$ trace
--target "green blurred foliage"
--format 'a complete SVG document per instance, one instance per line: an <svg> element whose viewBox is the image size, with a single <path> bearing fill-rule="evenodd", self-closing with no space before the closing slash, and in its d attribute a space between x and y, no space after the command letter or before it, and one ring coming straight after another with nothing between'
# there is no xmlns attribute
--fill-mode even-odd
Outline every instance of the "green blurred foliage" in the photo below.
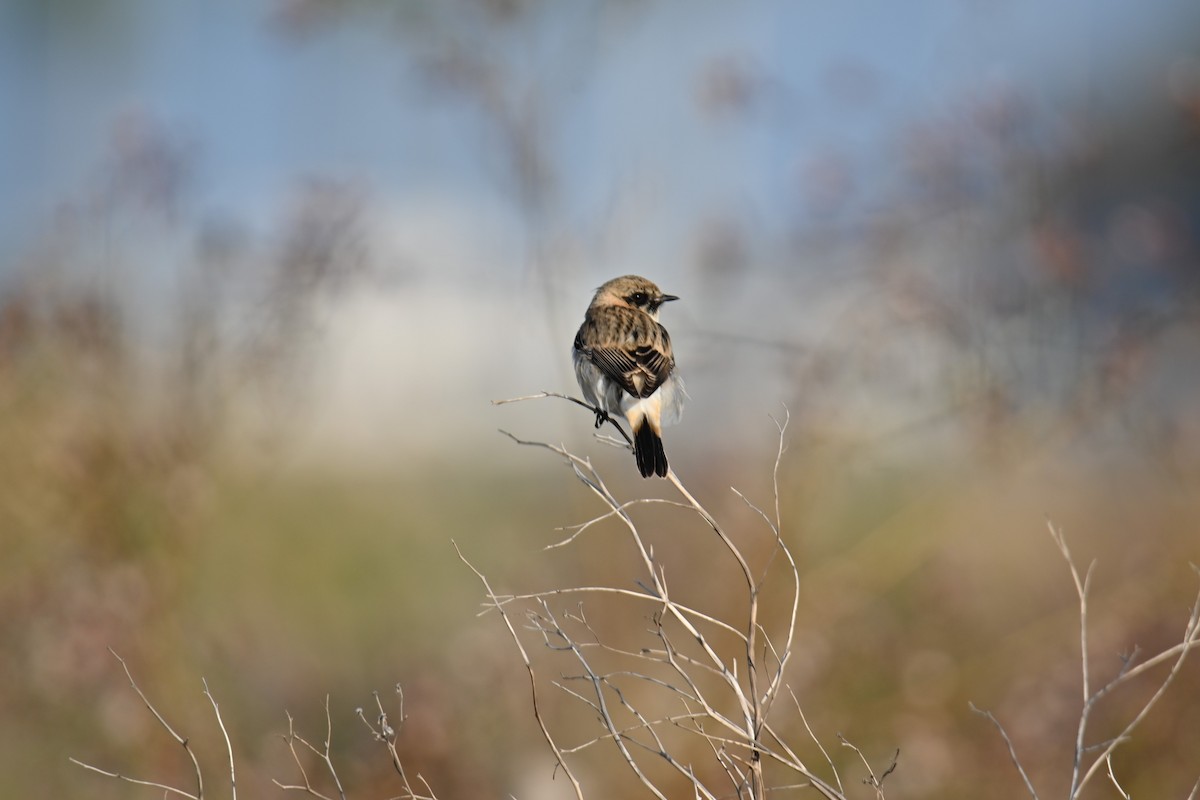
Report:
<svg viewBox="0 0 1200 800"><path fill-rule="evenodd" d="M130 797L130 788L66 765L68 755L132 774L188 781L187 763L133 695L108 647L126 657L141 685L208 763L208 781L220 785L223 755L199 678L208 679L235 740L243 791L266 795L270 779L295 777L282 740L286 708L311 740L322 737L324 697L331 697L334 751L343 781L363 797L397 792L384 754L352 712L399 681L406 691L400 753L444 797L505 797L551 766L538 741L519 661L496 618L474 618L481 587L453 554L452 539L506 591L595 584L633 586L638 570L612 522L595 527L568 548L542 552L558 526L586 520L599 510L566 469L513 447L510 463L362 473L287 467L285 444L247 462L227 440L229 419L209 418L203 429L148 402L133 370L120 313L96 300L55 299L53 314L27 296L8 301L3 369L4 502L0 504L6 549L0 584L3 695L0 773L12 794ZM1147 654L1173 643L1196 587L1194 521L1200 517L1193 470L1166 477L1142 456L1102 464L1076 458L1069 428L1060 436L1029 436L1018 419L991 435L1006 441L1004 458L969 463L887 458L857 442L838 441L810 419L791 428L782 474L781 512L802 572L800 630L791 683L827 748L841 731L878 762L902 749L891 797L1011 797L1020 787L993 729L966 709L971 700L1005 720L1034 779L1055 791L1065 779L1078 711L1077 614L1068 574L1044 530L1045 513L1063 525L1082 563L1096 558L1090 638L1097 676L1114 675L1117 654L1138 644ZM1116 762L1126 789L1140 796L1177 796L1195 779L1178 766L1193 762L1199 679L1190 667ZM736 576L698 522L683 512L635 509L681 597L715 613L734 613L744 601ZM688 463L695 489L760 564L770 555L763 525L724 487L733 484L769 507L769 451L700 470ZM597 629L630 646L641 640L645 610L591 600L587 609ZM548 693L551 718L568 742L594 736L590 715L571 700ZM1095 717L1096 738L1110 735L1152 687L1114 697ZM606 794L628 790L627 776L599 753L597 771ZM769 627L782 623L786 575L778 574L765 611ZM781 728L809 748L800 720L780 705ZM623 459L608 465L628 493L659 489L622 474ZM834 750L844 776L860 774L853 758Z"/></svg>

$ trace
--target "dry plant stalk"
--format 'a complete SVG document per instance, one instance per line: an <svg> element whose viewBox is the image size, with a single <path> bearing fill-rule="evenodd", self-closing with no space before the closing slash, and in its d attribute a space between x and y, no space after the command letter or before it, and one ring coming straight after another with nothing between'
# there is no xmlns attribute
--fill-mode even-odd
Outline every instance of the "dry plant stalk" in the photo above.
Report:
<svg viewBox="0 0 1200 800"><path fill-rule="evenodd" d="M1117 747L1130 739L1134 731L1148 715L1178 675L1190 651L1200 645L1200 593L1194 602L1179 642L1135 665L1138 649L1122 657L1122 665L1117 675L1104 685L1093 691L1088 639L1088 602L1092 575L1096 561L1091 562L1082 577L1071 553L1062 530L1047 521L1049 533L1068 567L1078 597L1080 625L1080 655L1082 704L1074 744L1072 772L1067 800L1077 800L1090 780L1104 768L1111 783L1121 797L1130 798L1118 780L1112 766L1112 757ZM1095 744L1087 744L1087 731L1091 713L1099 702L1114 690L1141 676L1153 668L1173 659L1171 667L1153 694L1115 737ZM992 712L980 709L972 704L971 709L988 719L997 729L1008 748L1010 759L1019 773L1031 798L1041 800L1007 732ZM1199 778L1187 800L1195 800L1200 794Z"/></svg>
<svg viewBox="0 0 1200 800"><path fill-rule="evenodd" d="M523 440L501 431L518 444L544 448L564 458L577 478L601 501L605 512L575 527L565 540L549 547L564 546L604 519L620 522L642 571L637 590L605 586L577 586L526 594L498 595L482 572L458 554L482 582L488 598L486 610L499 612L530 675L534 715L555 758L582 800L583 791L569 764L569 756L609 741L638 782L655 797L666 799L663 781L651 773L651 763L665 764L690 785L693 797L711 799L731 797L760 799L770 792L808 788L830 800L847 798L836 767L795 703L800 719L825 760L831 778L822 777L788 744L772 722L771 713L782 691L795 696L785 682L785 670L794 650L800 590L798 567L781 534L779 476L788 418L776 422L779 436L773 472L774 507L771 515L733 488L738 497L763 521L771 537L771 553L765 564L755 570L737 542L687 489L672 468L666 477L683 500L618 500L591 462L559 445ZM745 612L711 614L673 598L668 578L670 566L657 558L630 512L633 506L656 503L679 507L699 516L716 537L744 583ZM557 743L550 731L534 667L513 621L514 609L523 608L528 625L550 650L567 655L577 670L552 684L585 707L600 721L601 733L570 748ZM651 609L653 645L630 651L605 642L589 622L582 602L589 598L603 602L629 598ZM772 633L763 625L761 602L769 568L781 559L790 578L786 623ZM700 741L723 777L721 787L713 785L709 773L693 764L682 741L693 737ZM895 768L895 759L878 775L855 748L868 771L866 782L883 799L883 781ZM561 398L595 411L588 403L559 393L544 392L494 403L498 404L545 398ZM576 612L561 612L552 607L553 600L580 597ZM633 696L634 687L652 690L645 709ZM791 776L784 784L768 784L767 773ZM608 669L600 662L613 660L620 668ZM613 438L600 437L609 444L626 446Z"/></svg>
<svg viewBox="0 0 1200 800"><path fill-rule="evenodd" d="M121 665L132 688L161 726L187 753L193 765L196 787L194 793L160 782L136 778L104 769L71 757L69 761L83 768L108 777L134 784L162 790L165 795L175 795L193 800L203 800L205 793L203 776L199 761L189 744L189 739L178 734L150 701L138 685L124 659L109 647L109 651ZM206 681L202 679L204 693L211 703L218 725L226 744L229 762L229 776L231 797L236 800L236 778L232 745L215 699L210 692Z"/></svg>
<svg viewBox="0 0 1200 800"><path fill-rule="evenodd" d="M112 654L122 666L130 685L160 725L187 753L192 763L196 786L194 792L161 782L137 778L101 768L72 757L71 762L85 769L113 779L161 790L164 796L176 796L193 800L203 800L206 796L201 765L187 738L180 735L150 701L135 680L125 660L110 648ZM324 705L326 724L325 738L320 749L296 732L292 715L287 712L288 733L282 737L302 778L303 784L289 784L273 779L275 785L283 791L298 791L321 800L335 800L315 787L308 774L300 750L307 750L321 761L335 787L338 800L346 800L346 794L331 757L332 725L328 695ZM400 777L405 794L399 796L405 800L437 800L425 779L417 774L417 780L425 793L418 793L410 781L399 757L395 744L397 732L391 725L378 692L373 695L380 714L374 724L367 719L361 707L355 711L379 743L383 743L389 752L391 764ZM237 786L233 747L217 702L206 681L202 678L203 692L210 702L219 728L225 742L229 763L229 787L231 800L237 800ZM395 689L400 699L399 717L401 725L404 720L403 693L398 683Z"/></svg>
<svg viewBox="0 0 1200 800"><path fill-rule="evenodd" d="M288 720L288 734L281 736L287 744L292 757L303 779L303 785L295 784L285 784L276 779L272 779L273 784L286 791L290 790L301 791L320 800L333 800L328 796L318 791L313 785L304 767L304 763L296 747L297 743L317 757L325 766L336 788L339 800L345 800L346 796L341 782L331 758L332 722L329 707L329 697L327 694L325 700L326 733L322 748L319 749L295 731L294 720L290 712L285 712Z"/></svg>
<svg viewBox="0 0 1200 800"><path fill-rule="evenodd" d="M309 752L323 764L336 789L338 800L346 800L346 794L331 757L332 723L329 708L329 696L325 698L326 735L320 749L296 732L292 715L288 713L288 733L282 737L288 746L294 762L303 780L303 784L285 784L274 778L273 783L281 789L287 791L298 791L321 800L335 800L321 792L313 785L304 766L304 761L296 745ZM373 738L384 745L388 752L391 765L400 778L404 794L398 796L404 800L438 800L423 776L418 774L416 778L426 794L420 794L414 789L397 751L396 744L398 729L392 725L377 690L373 695L379 713L374 722L369 721L362 707L355 709L356 714L372 734ZM403 690L398 683L394 689L399 699L398 726L405 722Z"/></svg>

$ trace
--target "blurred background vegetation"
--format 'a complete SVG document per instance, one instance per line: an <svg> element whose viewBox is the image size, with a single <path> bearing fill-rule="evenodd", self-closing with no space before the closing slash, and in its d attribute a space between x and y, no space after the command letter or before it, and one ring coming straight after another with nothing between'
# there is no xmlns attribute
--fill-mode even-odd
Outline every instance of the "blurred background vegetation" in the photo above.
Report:
<svg viewBox="0 0 1200 800"><path fill-rule="evenodd" d="M1022 792L1001 741L967 701L997 712L1039 786L1066 787L1078 708L1077 607L1067 571L1044 530L1047 516L1062 525L1081 563L1096 557L1091 638L1097 675L1110 676L1135 644L1148 653L1178 640L1195 588L1200 534L1200 7L1185 1L845 4L635 2L268 0L239 4L15 0L0 9L0 505L0 786L5 796L128 797L135 791L67 764L68 755L152 779L187 781L187 764L130 692L111 646L219 779L223 750L199 681L206 677L231 729L245 793L272 796L271 777L292 780L284 709L319 740L328 693L341 778L359 797L395 795L388 764L353 712L400 681L407 704L400 753L445 799L565 796L537 734L519 661L496 620L475 618L481 587L453 555L452 538L503 592L637 578L597 532L576 550L540 550L599 509L556 459L496 436L498 426L591 454L622 497L666 491L638 479L628 456L592 443L589 417L561 402L492 407L490 399L574 387L566 348L593 287L614 274L639 271L685 299L665 314L692 397L685 421L666 436L674 468L717 516L753 527L729 485L767 503L775 430L768 418L785 404L793 417L782 472L784 531L802 566L801 642L791 681L818 733L844 733L876 760L902 749L889 797L1010 798ZM1197 778L1200 674L1194 663L1114 764L1133 797L1184 797ZM703 588L712 565L680 543L695 527L676 516L652 516L656 542ZM1099 711L1095 736L1109 736L1144 697L1130 691ZM617 796L625 778L601 758L591 770L599 796ZM584 736L588 716L562 713L565 736Z"/></svg>

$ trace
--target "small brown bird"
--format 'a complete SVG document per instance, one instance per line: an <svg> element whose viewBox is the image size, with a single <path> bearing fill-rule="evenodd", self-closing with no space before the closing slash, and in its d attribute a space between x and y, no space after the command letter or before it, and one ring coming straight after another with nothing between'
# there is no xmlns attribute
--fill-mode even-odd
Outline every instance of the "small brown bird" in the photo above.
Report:
<svg viewBox="0 0 1200 800"><path fill-rule="evenodd" d="M576 375L585 399L601 411L597 416L597 428L609 414L621 414L628 420L633 436L636 462L643 477L668 475L668 464L661 437L662 425L676 422L681 414L685 392L682 380L676 372L670 336L658 320L660 305L679 298L664 293L652 282L640 276L628 275L610 280L597 289L574 341L573 358Z"/></svg>

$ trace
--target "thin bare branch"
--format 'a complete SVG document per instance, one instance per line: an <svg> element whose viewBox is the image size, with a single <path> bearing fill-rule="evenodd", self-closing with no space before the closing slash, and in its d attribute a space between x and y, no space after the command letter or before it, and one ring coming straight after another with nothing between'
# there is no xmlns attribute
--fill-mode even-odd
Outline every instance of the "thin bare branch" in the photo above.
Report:
<svg viewBox="0 0 1200 800"><path fill-rule="evenodd" d="M493 405L501 405L531 400L550 398L556 398L563 399L592 411L598 421L597 428L604 422L609 422L619 431L630 449L634 446L633 441L618 422L602 410L580 399L557 392L542 391L536 394L491 401Z"/></svg>
<svg viewBox="0 0 1200 800"><path fill-rule="evenodd" d="M747 587L749 603L745 628L745 646L744 659L747 666L746 673L749 685L744 692L734 673L727 677L727 683L737 698L743 714L746 735L750 741L758 741L762 728L762 701L758 689L758 671L756 665L757 648L759 588L744 556L715 519L691 494L681 482L673 469L669 469L667 478L691 506L710 526L739 566ZM756 755L752 779L754 783L751 796L761 797L763 789L761 768ZM718 656L715 660L724 665Z"/></svg>
<svg viewBox="0 0 1200 800"><path fill-rule="evenodd" d="M1116 747L1129 738L1133 731L1149 713L1176 677L1192 647L1198 643L1197 633L1200 628L1200 595L1196 600L1179 644L1134 667L1130 667L1134 654L1126 657L1119 673L1114 679L1094 693L1090 689L1089 658L1087 643L1088 594L1095 561L1090 565L1085 576L1081 579L1062 530L1048 521L1049 532L1070 570L1079 600L1081 662L1083 693L1083 702L1076 737L1072 780L1068 796L1073 800L1079 796L1083 788L1108 760ZM1177 658L1170 671L1153 695L1118 735L1098 748L1088 747L1085 742L1086 732L1091 712L1100 699L1115 688L1142 673L1151 666L1172 657ZM1084 769L1083 761L1085 754L1099 748L1100 754Z"/></svg>
<svg viewBox="0 0 1200 800"><path fill-rule="evenodd" d="M543 600L541 615L546 624L541 627L542 634L561 643L561 649L570 651L586 674L577 677L591 684L594 703L592 705L622 758L641 784L661 800L666 800L665 796L643 771L637 760L629 750L629 744L638 742L631 737L623 735L613 718L604 692L605 680L593 670L582 650L572 638L564 631L547 604ZM617 690L618 697L622 705L629 706Z"/></svg>
<svg viewBox="0 0 1200 800"><path fill-rule="evenodd" d="M1079 606L1080 628L1080 642L1083 707L1077 729L1073 763L1072 779L1068 797L1075 798L1079 790L1083 756L1085 751L1085 736L1091 708L1090 667L1087 632L1088 628L1088 593L1095 564L1095 560L1090 564L1085 577L1081 579L1061 528L1056 528L1051 521L1047 519L1047 526L1051 537L1060 551L1069 568L1076 590Z"/></svg>
<svg viewBox="0 0 1200 800"><path fill-rule="evenodd" d="M540 443L535 443L566 456L575 467L576 474L617 516L625 525L647 571L653 580L655 592L661 596L664 610L678 621L700 646L715 668L719 670L742 710L746 731L754 730L752 703L737 680L736 670L731 671L703 634L696 628L680 605L671 600L661 570L657 567L635 523L607 488L600 477L588 462L562 449ZM740 560L748 582L750 578L749 569L741 555L708 512L694 500L670 470L667 477L689 498L689 504L709 522ZM747 645L747 650L754 651L751 646Z"/></svg>
<svg viewBox="0 0 1200 800"><path fill-rule="evenodd" d="M758 629L764 636L764 640L778 661L765 690L759 698L760 716L765 719L781 687L785 668L791 655L799 607L799 573L793 556L782 540L780 528L756 505L735 488L734 492L747 506L761 517L773 533L776 543L772 553L771 562L779 552L783 552L790 567L793 584L791 614L787 631L787 641L781 653L777 652L760 625ZM760 587L765 581L769 562L755 585ZM776 472L779 464L778 458L782 455L782 439L776 463ZM779 500L776 496L776 508ZM778 492L776 477L776 493Z"/></svg>
<svg viewBox="0 0 1200 800"><path fill-rule="evenodd" d="M125 660L110 647L108 650L121 665L132 689L137 693L146 707L173 739L186 751L192 762L196 781L196 793L192 794L180 789L157 783L133 778L98 768L72 758L70 760L80 766L95 772L132 783L159 788L171 793L200 800L204 797L203 777L197 757L191 749L188 740L177 733L153 705L135 681Z"/></svg>
<svg viewBox="0 0 1200 800"><path fill-rule="evenodd" d="M798 714L810 738L816 745L824 757L834 777L838 792L844 794L844 789L840 775L834 762L829 753L812 729L798 699L789 685L788 691L791 696Z"/></svg>
<svg viewBox="0 0 1200 800"><path fill-rule="evenodd" d="M132 784L151 787L163 790L167 794L173 794L193 800L198 800L198 796L168 785L152 781L138 779L115 772L111 772L68 756L68 760L78 766L110 778L118 779Z"/></svg>
<svg viewBox="0 0 1200 800"><path fill-rule="evenodd" d="M559 548L572 543L585 531L592 526L604 520L620 514L624 510L636 505L663 504L687 509L687 505L673 501L656 498L638 498L622 504L618 507L580 524L556 528L556 530L573 530L572 534L561 541L547 545L542 549L547 550Z"/></svg>
<svg viewBox="0 0 1200 800"><path fill-rule="evenodd" d="M372 734L375 740L384 744L389 753L391 763L402 782L407 800L437 800L428 783L419 773L416 778L422 783L429 794L423 795L416 793L400 758L396 745L398 729L390 724L388 712L383 707L379 692L375 690L372 694L378 710L375 725L366 718L364 710L360 707L356 708L356 714ZM402 726L405 720L403 690L401 684L396 684L395 691L399 699L398 725Z"/></svg>
<svg viewBox="0 0 1200 800"><path fill-rule="evenodd" d="M867 771L867 777L862 780L863 784L871 787L875 790L878 800L884 800L883 784L886 779L897 767L900 752L898 748L889 764L880 775L876 775L868 760L859 748L839 733L838 738L844 747L848 747L856 753Z"/></svg>
<svg viewBox="0 0 1200 800"><path fill-rule="evenodd" d="M970 710L988 719L995 726L1008 748L1011 761L1019 772L1032 799L1039 800L1038 794L1034 788L1029 777L1016 753L1012 740L1005 729L992 712L978 708L973 703L969 703Z"/></svg>
<svg viewBox="0 0 1200 800"><path fill-rule="evenodd" d="M783 408L785 413L782 423L773 416L770 417L777 427L779 434L776 457L772 472L773 491L775 502L775 523L774 528L777 534L782 530L782 521L779 484L779 473L783 456L786 451L786 432L790 424L790 411L785 404Z"/></svg>
<svg viewBox="0 0 1200 800"><path fill-rule="evenodd" d="M229 735L221 716L218 704L209 689L206 679L202 678L202 683L204 687L204 693L210 701L220 729L225 740L229 761L231 794L232 800L236 800L237 796L237 788L234 760L234 754Z"/></svg>
<svg viewBox="0 0 1200 800"><path fill-rule="evenodd" d="M724 745L705 733L702 721L696 721L695 730L705 741L717 762L722 768L733 789L735 795L740 796L741 790L746 784L745 774L735 759L731 757L725 749Z"/></svg>
<svg viewBox="0 0 1200 800"><path fill-rule="evenodd" d="M1194 639L1190 641L1182 641L1139 663L1135 666L1131 667L1093 695L1098 698L1156 666L1196 648L1200 648L1200 639Z"/></svg>
<svg viewBox="0 0 1200 800"><path fill-rule="evenodd" d="M534 714L544 738L555 757L571 784L578 800L584 800L582 787L567 763L560 748L556 743L546 724L538 702L536 676L531 661L520 640L507 613L499 602L486 577L465 558L456 542L451 541L459 558L479 579L501 616L519 653L528 673Z"/></svg>
<svg viewBox="0 0 1200 800"><path fill-rule="evenodd" d="M666 720L649 720L630 702L625 694L613 680L618 674L635 675L628 672L605 675L597 672L585 657L582 645L567 635L548 606L542 602L543 614L550 626L542 629L564 642L564 649L570 650L585 673L577 678L589 682L593 687L595 702L588 704L596 710L609 735L629 767L642 784L656 796L665 798L657 786L645 773L629 748L633 745L663 760L692 783L694 796L717 800L711 791L701 783L690 766L680 762L669 752L655 726L666 724ZM637 720L637 726L623 730L617 725L604 691L606 688L615 695L620 706ZM647 743L630 735L628 731L642 731L652 739L652 743ZM638 679L653 680L647 676L636 675Z"/></svg>
<svg viewBox="0 0 1200 800"><path fill-rule="evenodd" d="M610 594L648 601L662 606L663 598L654 594L616 587L598 586L588 586L584 587L566 587L525 594L499 596L496 601L501 605L520 600L540 600L555 596L565 596L575 594ZM721 620L690 607L676 604L680 612L695 619L712 625L744 641L746 634ZM479 615L486 614L496 606L488 602Z"/></svg>
<svg viewBox="0 0 1200 800"><path fill-rule="evenodd" d="M302 791L321 800L333 800L319 791L312 785L301 759L295 748L295 743L299 741L310 749L320 755L318 751L296 734L294 730L294 721L291 715L287 713L289 728L288 734L282 737L288 745L294 762L299 770L304 781L303 785L295 784L285 784L277 779L272 778L272 782L282 790L289 791L289 790Z"/></svg>
<svg viewBox="0 0 1200 800"><path fill-rule="evenodd" d="M695 797L712 797L711 790L700 783L690 765L678 762L663 738L668 726L702 737L739 797L764 798L767 788L762 766L766 760L799 773L828 800L845 800L839 777L836 788L814 775L768 724L768 713L784 686L783 679L794 645L800 593L799 570L783 539L779 473L785 448L788 415L781 421L772 417L780 436L772 473L774 518L734 489L770 530L773 547L765 563L752 567L737 543L684 485L672 468L666 476L684 502L616 499L590 461L572 453L563 446L523 440L505 432L515 443L544 448L564 458L580 481L605 505L604 513L567 529L572 535L550 547L564 546L601 521L615 518L623 524L646 572L644 577L635 581L642 591L597 587L576 587L518 595L496 596L480 572L467 564L483 582L493 608L500 612L533 679L533 669L508 615L508 603L535 601L542 608L529 619L550 651L571 653L582 671L553 684L597 715L606 734L562 751L553 744L537 709L535 713L561 764L563 753L576 752L605 739L612 742L623 760L646 789L658 797L663 795L639 765L642 750L664 760L692 782ZM672 597L664 565L658 562L631 515L635 505L664 503L692 510L711 528L742 575L746 593L745 612L735 623L679 603ZM560 622L547 604L555 595L594 594L648 601L659 607L652 632L663 647L626 650L602 643L583 616L566 613ZM763 588L781 552L791 573L790 616L786 630L774 635L760 621ZM688 713L649 717L631 703L621 687L631 681L643 682L678 697ZM618 658L669 667L672 677L652 672L660 666L601 673L588 660L597 648ZM724 638L709 639L710 627L737 636L737 649L727 652ZM564 395L544 392L497 403L557 396L595 411L591 406ZM565 684L580 680L593 687L586 693ZM894 764L879 777L872 773L877 791ZM585 638L573 632L579 623L589 632ZM730 704L736 704L741 719L727 713ZM685 653L680 645L700 650ZM764 737L778 741L779 750Z"/></svg>
<svg viewBox="0 0 1200 800"><path fill-rule="evenodd" d="M1198 594L1185 627L1181 643L1188 646L1178 648L1178 655L1168 674L1163 680L1156 691L1146 702L1140 710L1116 738L1110 741L1101 753L1093 762L1080 780L1075 793L1071 796L1077 798L1078 794L1099 769L1101 765L1122 742L1127 741L1133 732L1162 697L1178 675L1192 647L1200 642L1200 594Z"/></svg>
<svg viewBox="0 0 1200 800"><path fill-rule="evenodd" d="M331 758L332 723L329 708L329 696L326 695L324 708L326 720L326 737L320 750L296 732L292 715L286 712L289 729L287 735L282 737L288 745L294 761L304 780L304 785L284 784L276 779L272 779L273 783L281 789L302 791L321 800L333 800L326 795L318 791L312 784L296 749L297 741L323 762L335 785L340 800L345 800L346 796L345 792Z"/></svg>
<svg viewBox="0 0 1200 800"><path fill-rule="evenodd" d="M1130 796L1119 783L1114 773L1112 765L1112 756L1110 753L1105 759L1108 777L1113 785L1124 800L1131 800Z"/></svg>

